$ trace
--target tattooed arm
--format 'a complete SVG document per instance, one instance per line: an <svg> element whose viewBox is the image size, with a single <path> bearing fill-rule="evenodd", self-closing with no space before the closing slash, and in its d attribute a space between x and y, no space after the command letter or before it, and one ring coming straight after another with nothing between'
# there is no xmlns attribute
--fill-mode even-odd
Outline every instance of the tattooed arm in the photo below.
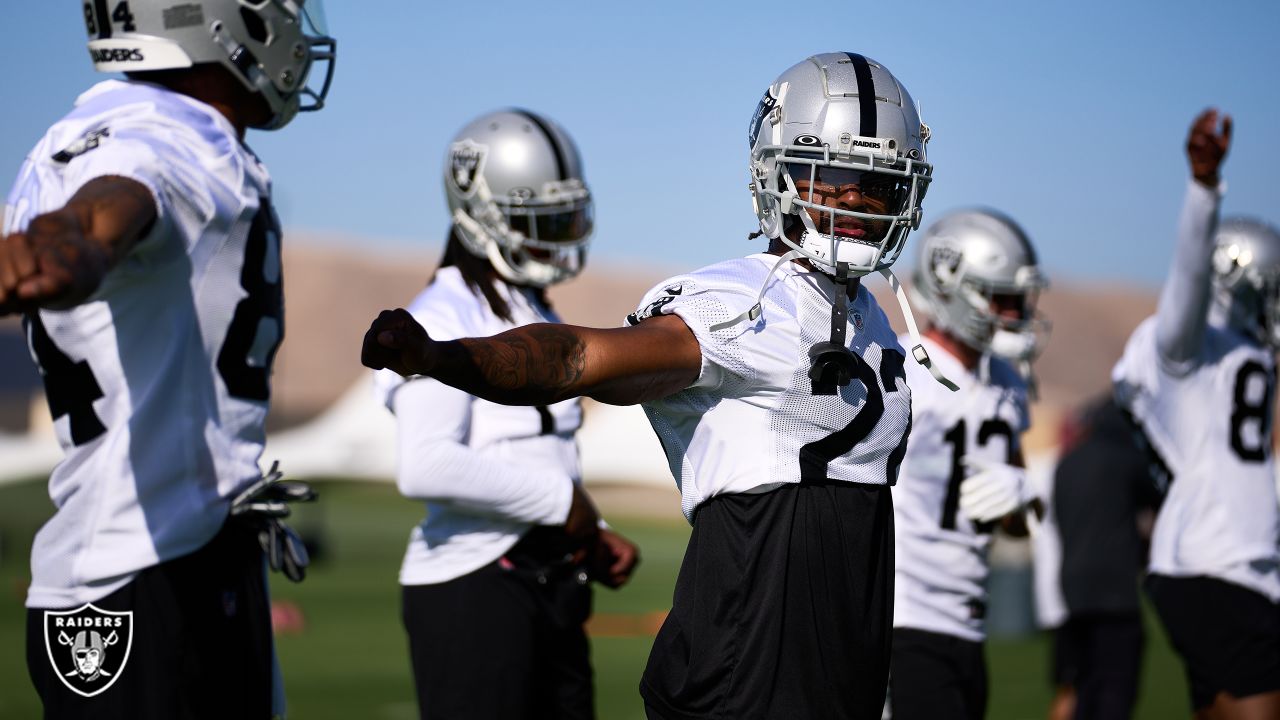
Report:
<svg viewBox="0 0 1280 720"><path fill-rule="evenodd" d="M434 341L406 310L382 311L365 335L361 362L374 369L388 368L402 375L426 375L481 398L506 405L542 405L581 395L616 405L634 404L667 396L694 384L701 370L701 350L692 332L678 316L656 316L630 328L600 329L545 323L524 326L487 338L470 338L445 342Z"/></svg>

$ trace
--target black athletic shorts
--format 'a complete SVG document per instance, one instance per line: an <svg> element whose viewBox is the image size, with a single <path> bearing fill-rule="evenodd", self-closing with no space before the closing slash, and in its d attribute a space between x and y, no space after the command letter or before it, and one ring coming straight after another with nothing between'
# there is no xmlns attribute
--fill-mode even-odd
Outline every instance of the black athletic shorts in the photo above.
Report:
<svg viewBox="0 0 1280 720"><path fill-rule="evenodd" d="M591 590L584 571L564 561L563 528L536 527L502 558L460 578L437 584L402 587L402 616L408 636L420 718L426 720L587 720L594 717L592 674L584 625L591 610Z"/></svg>
<svg viewBox="0 0 1280 720"><path fill-rule="evenodd" d="M982 643L944 634L909 628L894 628L888 703L892 720L982 720L985 716L988 694L987 670Z"/></svg>
<svg viewBox="0 0 1280 720"><path fill-rule="evenodd" d="M640 686L649 719L737 719L878 720L884 703L890 656L894 564L892 499L888 486L827 482L787 485L768 493L718 495L699 506L674 593L673 607L656 638Z"/></svg>
<svg viewBox="0 0 1280 720"><path fill-rule="evenodd" d="M1140 676L1144 639L1141 615L1134 613L1089 613L1073 615L1060 627L1054 631L1052 680L1055 687L1070 687L1076 691L1076 718L1095 720L1126 720L1133 716Z"/></svg>
<svg viewBox="0 0 1280 720"><path fill-rule="evenodd" d="M1193 708L1198 710L1212 705L1218 693L1225 692L1238 699L1280 689L1280 607L1261 594L1230 582L1208 577L1174 577L1152 574L1146 579L1146 590L1153 602L1172 644L1183 660L1190 687Z"/></svg>
<svg viewBox="0 0 1280 720"><path fill-rule="evenodd" d="M42 701L46 720L82 718L134 720L265 719L272 717L274 652L263 555L254 531L231 519L213 540L195 553L144 569L130 583L91 605L104 611L131 612L131 633L127 625L86 629L83 637L75 626L51 629L46 649L46 610L28 608L27 659L31 679ZM73 658L92 648L106 656L101 668L112 674L82 677ZM97 695L83 696L71 688ZM112 685L98 692L108 680Z"/></svg>

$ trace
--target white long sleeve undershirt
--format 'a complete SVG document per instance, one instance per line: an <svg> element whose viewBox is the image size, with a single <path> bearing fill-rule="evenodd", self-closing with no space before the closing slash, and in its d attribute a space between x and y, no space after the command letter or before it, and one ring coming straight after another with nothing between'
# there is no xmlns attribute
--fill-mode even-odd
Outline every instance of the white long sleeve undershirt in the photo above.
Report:
<svg viewBox="0 0 1280 720"><path fill-rule="evenodd" d="M1221 192L1221 188L1211 189L1192 179L1187 189L1180 215L1175 252L1169 274L1162 289L1157 310L1156 340L1159 353L1172 369L1184 372L1194 367L1200 351L1207 323L1212 290L1212 258Z"/></svg>
<svg viewBox="0 0 1280 720"><path fill-rule="evenodd" d="M396 389L391 405L397 417L399 457L397 483L400 492L407 497L448 506L452 510L480 516L535 524L558 525L565 523L572 500L573 479L557 467L513 462L511 458L497 458L467 445L470 428L472 396L432 379L421 378L406 383Z"/></svg>

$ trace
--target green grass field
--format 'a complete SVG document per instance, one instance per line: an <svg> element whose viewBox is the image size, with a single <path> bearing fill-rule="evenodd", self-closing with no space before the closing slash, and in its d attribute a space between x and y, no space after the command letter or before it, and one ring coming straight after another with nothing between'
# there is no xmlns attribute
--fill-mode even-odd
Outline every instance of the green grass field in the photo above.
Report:
<svg viewBox="0 0 1280 720"><path fill-rule="evenodd" d="M295 527L323 538L322 552L305 583L296 586L275 577L273 596L296 603L305 615L306 630L277 638L285 675L291 718L304 720L328 718L386 720L417 717L405 642L400 623L397 572L408 530L420 518L420 505L400 498L391 485L320 482L321 502L297 514ZM32 535L52 510L41 482L0 488L0 719L39 718L39 705L26 677L23 595L28 576L28 554ZM596 594L596 615L631 616L666 610L689 530L673 505L670 522L628 517L615 511L608 515L613 526L639 543L645 558L631 585L618 592L599 590ZM1024 639L996 639L988 644L991 685L991 720L1027 720L1044 717L1051 694L1047 682L1048 638L1038 636ZM594 637L593 643L599 716L603 720L644 718L636 688L651 642L651 637ZM1188 716L1185 685L1179 667L1158 628L1151 624L1138 718L1153 720Z"/></svg>

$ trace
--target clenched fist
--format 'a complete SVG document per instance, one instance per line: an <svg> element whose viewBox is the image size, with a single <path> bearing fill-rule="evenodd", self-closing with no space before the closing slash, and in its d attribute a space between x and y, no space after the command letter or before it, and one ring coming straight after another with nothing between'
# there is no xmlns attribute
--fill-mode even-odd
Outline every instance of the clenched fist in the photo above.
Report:
<svg viewBox="0 0 1280 720"><path fill-rule="evenodd" d="M364 365L373 369L389 369L403 376L429 374L434 364L433 349L437 344L406 309L383 310L374 321L364 337L361 360Z"/></svg>
<svg viewBox="0 0 1280 720"><path fill-rule="evenodd" d="M1193 123L1187 142L1186 149L1194 179L1210 188L1217 188L1220 180L1219 168L1230 146L1233 124L1230 116L1223 116L1219 131L1219 117L1216 109L1208 109L1201 113Z"/></svg>
<svg viewBox="0 0 1280 720"><path fill-rule="evenodd" d="M38 307L63 308L76 304L89 296L98 286L110 265L110 255L102 246L86 238L76 215L63 211L40 216L31 222L27 230L0 239L0 315L18 312L28 312Z"/></svg>

